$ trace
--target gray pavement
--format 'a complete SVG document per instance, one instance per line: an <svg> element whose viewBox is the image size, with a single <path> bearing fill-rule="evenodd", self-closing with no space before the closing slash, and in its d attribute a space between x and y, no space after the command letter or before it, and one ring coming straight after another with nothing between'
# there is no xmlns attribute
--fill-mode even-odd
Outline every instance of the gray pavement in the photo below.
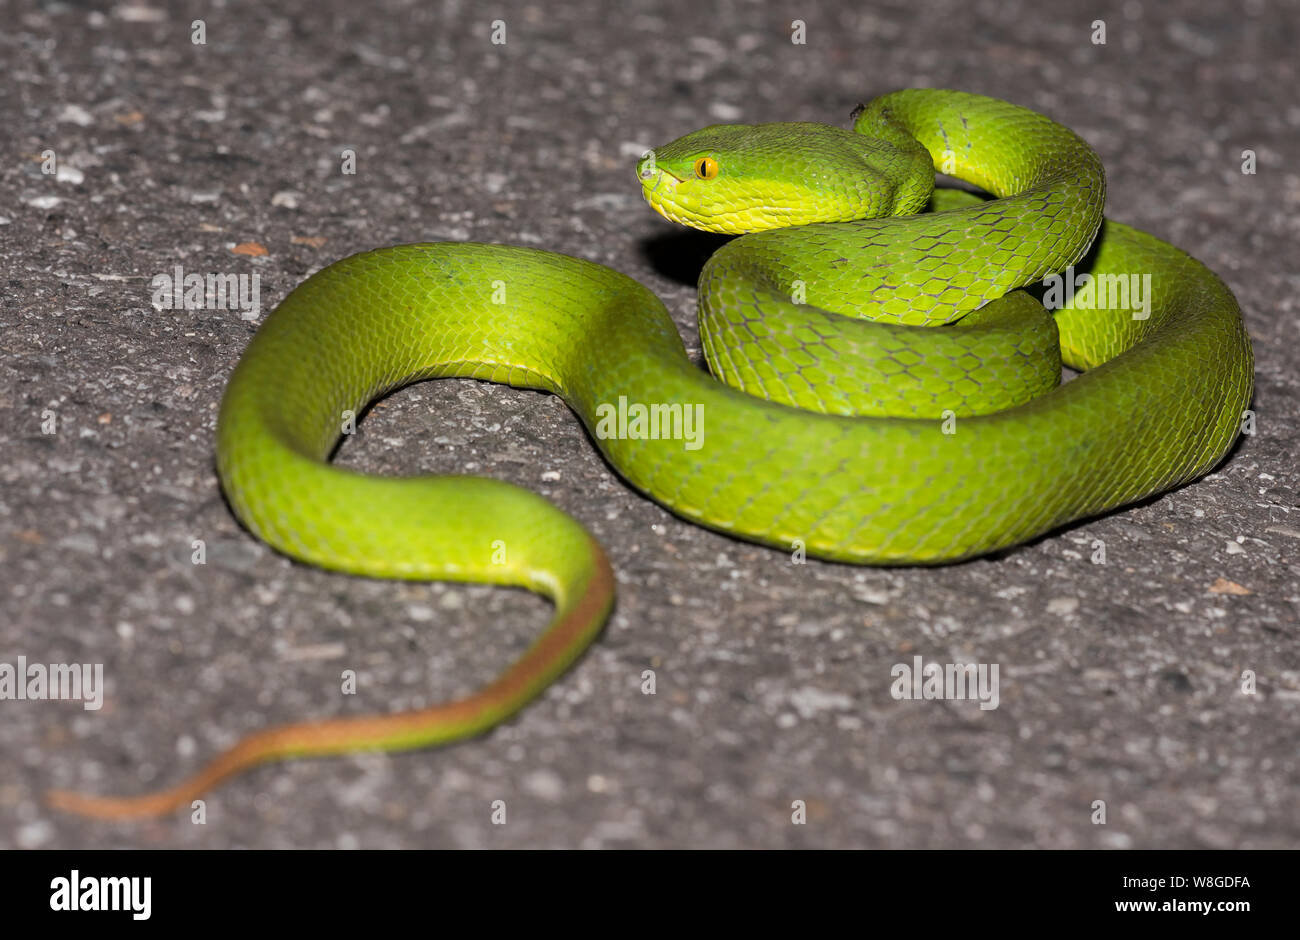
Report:
<svg viewBox="0 0 1300 940"><path fill-rule="evenodd" d="M1300 184L1296 9L1291 3L853 3L489 4L229 2L198 13L157 0L124 0L95 12L80 3L0 3L1 249L5 280L0 319L0 661L104 663L106 692L98 712L72 702L0 701L0 847L802 847L1295 847L1300 844L1300 512L1297 489ZM407 707L468 690L509 662L546 619L541 600L499 588L376 582L322 572L276 555L240 528L221 499L211 455L219 394L254 326L230 310L154 310L150 280L169 271L258 273L267 310L306 275L339 257L384 244L444 239L521 243L593 259L635 277L663 296L696 355L693 280L715 240L677 232L643 205L632 171L638 153L709 122L809 120L843 124L856 102L901 86L947 86L1003 97L1057 117L1095 145L1110 173L1110 214L1173 241L1220 272L1240 298L1257 353L1256 431L1208 478L1140 506L1069 527L1002 556L935 570L808 564L686 524L632 490L604 463L558 398L465 381L422 383L376 406L339 460L375 473L479 472L535 488L581 519L606 545L619 575L619 606L604 635L576 667L520 716L482 738L439 750L295 762L257 769L209 795L206 822L91 823L47 811L39 797L50 786L129 794L176 780L246 732L291 719ZM913 658L1000 664L1000 706L893 700L890 667ZM342 670L358 672L358 695L339 694ZM341 150L356 151L356 175L339 173ZM640 694L643 670L656 670L657 695ZM793 18L806 22L806 45L790 42ZM204 16L206 44L191 42L193 17ZM506 801L507 824L492 825L492 801ZM495 18L506 20L506 44L490 42ZM1255 151L1258 172L1242 174L1242 150ZM206 565L191 564L194 540L206 543ZM41 173L45 150L55 151L58 174ZM806 825L790 821L795 800L806 804Z"/></svg>

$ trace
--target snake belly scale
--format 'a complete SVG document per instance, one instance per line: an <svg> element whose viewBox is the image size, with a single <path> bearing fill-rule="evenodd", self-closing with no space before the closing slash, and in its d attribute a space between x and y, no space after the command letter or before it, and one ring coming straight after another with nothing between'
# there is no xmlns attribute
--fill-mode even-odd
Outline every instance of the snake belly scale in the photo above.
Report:
<svg viewBox="0 0 1300 940"><path fill-rule="evenodd" d="M385 248L337 261L298 286L261 325L230 378L218 417L218 473L231 506L250 531L279 551L313 565L370 577L462 580L525 587L554 601L554 618L532 647L500 677L466 698L414 712L309 722L256 732L176 787L132 798L50 793L53 806L107 819L154 815L181 808L227 776L266 760L358 750L418 748L481 733L515 712L557 678L598 634L614 602L614 577L603 550L581 525L539 496L505 482L466 476L380 478L331 466L343 415L411 381L459 375L562 395L619 475L680 517L734 536L827 559L866 564L936 564L990 553L1191 480L1209 471L1231 448L1253 391L1253 357L1238 305L1227 287L1198 261L1150 235L1102 218L1106 179L1097 155L1071 131L1034 112L994 99L943 90L906 90L883 96L855 111L853 131L811 123L707 127L654 151L637 166L646 201L667 218L706 230L746 234L716 251L699 278L700 331L713 378L694 366L664 305L641 284L598 264L539 250L484 244L436 243ZM678 438L598 434L598 409L622 398L703 415L701 446L687 449ZM1096 284L1144 285L1107 304L1072 302L1051 314L1021 289L1084 260ZM933 189L936 166L987 191L993 198ZM1084 373L1061 385L1061 362ZM505 565L492 552L498 540L508 546Z"/></svg>

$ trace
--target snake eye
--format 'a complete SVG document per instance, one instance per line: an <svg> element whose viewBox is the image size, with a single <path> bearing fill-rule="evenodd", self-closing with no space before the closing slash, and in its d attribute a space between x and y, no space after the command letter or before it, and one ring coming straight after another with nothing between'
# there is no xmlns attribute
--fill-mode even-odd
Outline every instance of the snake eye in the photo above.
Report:
<svg viewBox="0 0 1300 940"><path fill-rule="evenodd" d="M718 164L713 158L707 157L700 157L695 164L695 170L696 174L700 179L709 180L715 178L718 173Z"/></svg>

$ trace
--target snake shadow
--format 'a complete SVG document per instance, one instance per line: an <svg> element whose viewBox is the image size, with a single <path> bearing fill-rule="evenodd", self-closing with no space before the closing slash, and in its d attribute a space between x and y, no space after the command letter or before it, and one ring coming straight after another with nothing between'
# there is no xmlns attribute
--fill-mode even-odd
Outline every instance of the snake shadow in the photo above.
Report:
<svg viewBox="0 0 1300 940"><path fill-rule="evenodd" d="M697 286L700 274L709 257L725 244L737 236L717 234L684 228L675 228L641 240L638 247L642 257L656 273L676 283L693 288Z"/></svg>

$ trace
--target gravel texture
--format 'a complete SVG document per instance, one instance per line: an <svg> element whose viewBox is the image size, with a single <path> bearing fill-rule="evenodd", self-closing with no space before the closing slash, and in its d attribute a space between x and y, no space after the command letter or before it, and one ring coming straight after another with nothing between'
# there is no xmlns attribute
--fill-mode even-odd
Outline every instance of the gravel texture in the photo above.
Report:
<svg viewBox="0 0 1300 940"><path fill-rule="evenodd" d="M0 701L0 847L802 847L1295 847L1300 845L1300 515L1297 465L1300 192L1296 6L1282 2L787 3L224 3L193 5L127 0L117 5L0 3L1 119L0 245L7 284L0 307L0 661L103 663L106 691L98 712L74 702ZM463 380L421 384L379 403L338 459L371 472L483 472L539 490L586 523L607 547L619 575L619 605L604 635L574 669L520 716L482 738L440 750L295 762L254 770L209 795L206 819L96 824L47 811L40 796L50 786L129 794L176 780L246 732L289 719L410 707L470 689L512 660L547 617L544 602L508 589L366 581L291 563L251 538L223 503L211 458L216 410L224 382L255 327L233 310L155 310L150 280L170 271L259 274L265 313L307 274L342 256L384 244L445 239L519 243L594 259L642 280L666 300L696 356L693 279L718 240L673 229L642 203L632 169L640 152L710 122L845 121L856 102L905 85L952 87L1004 97L1061 119L1096 146L1110 174L1110 214L1171 240L1219 271L1239 296L1255 346L1257 428L1211 476L1158 499L1065 529L997 557L935 570L808 564L686 524L627 487L604 462L558 398ZM1000 664L1000 704L893 700L891 667L913 658ZM357 695L339 694L345 669L359 674ZM656 671L657 695L640 692L645 669ZM357 173L340 173L343 150L355 150ZM791 42L791 19L806 23L806 44ZM506 44L491 42L495 18L506 20ZM192 564L193 541L206 543L206 565ZM1242 173L1243 149L1255 152L1257 173ZM792 824L793 801L806 805L806 825ZM207 43L190 41L201 16Z"/></svg>

